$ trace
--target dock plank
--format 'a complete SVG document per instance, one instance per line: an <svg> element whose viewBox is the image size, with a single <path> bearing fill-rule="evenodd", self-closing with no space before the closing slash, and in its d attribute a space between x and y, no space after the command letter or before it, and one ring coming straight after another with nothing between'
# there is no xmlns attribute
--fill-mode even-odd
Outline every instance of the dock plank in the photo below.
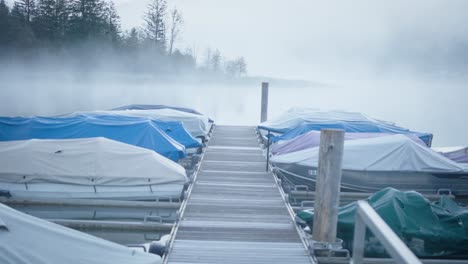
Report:
<svg viewBox="0 0 468 264"><path fill-rule="evenodd" d="M168 263L175 264L244 263L313 263L309 253L305 248L295 228L293 220L287 209L273 176L265 171L265 159L258 143L254 127L216 126L201 164L199 172L195 181L171 248L169 250Z"/></svg>

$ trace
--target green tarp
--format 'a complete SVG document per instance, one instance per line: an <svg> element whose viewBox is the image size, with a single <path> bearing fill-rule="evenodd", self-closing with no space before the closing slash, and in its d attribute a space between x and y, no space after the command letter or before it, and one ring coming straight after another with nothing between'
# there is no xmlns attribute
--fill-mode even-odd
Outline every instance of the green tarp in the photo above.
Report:
<svg viewBox="0 0 468 264"><path fill-rule="evenodd" d="M408 246L418 257L447 257L457 255L468 255L468 207L462 207L448 197L441 197L438 202L432 203L417 192L411 191L404 192L391 188L387 188L374 194L367 199L369 203L393 230ZM345 248L352 249L352 244L355 218L356 202L339 208L337 236L344 240ZM369 257L387 257L385 251L374 236L368 231L366 237L365 255ZM313 210L307 210L297 213L298 217L306 222L312 230L313 220Z"/></svg>

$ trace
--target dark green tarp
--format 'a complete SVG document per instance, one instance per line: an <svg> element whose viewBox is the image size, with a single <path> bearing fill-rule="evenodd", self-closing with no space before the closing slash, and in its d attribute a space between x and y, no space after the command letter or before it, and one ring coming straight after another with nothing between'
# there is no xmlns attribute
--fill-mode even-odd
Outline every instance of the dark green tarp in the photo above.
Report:
<svg viewBox="0 0 468 264"><path fill-rule="evenodd" d="M418 257L446 257L456 255L468 255L468 207L462 207L448 197L441 197L438 202L432 203L417 192L411 191L404 192L391 188L387 188L374 194L367 199L369 203L393 230L408 246ZM346 248L351 249L352 245L355 217L356 204L355 202L339 208L337 237L343 239ZM366 237L365 255L369 257L382 257L387 256L382 246L378 243L376 238L368 231ZM306 210L298 213L298 217L306 222L313 231L313 210Z"/></svg>

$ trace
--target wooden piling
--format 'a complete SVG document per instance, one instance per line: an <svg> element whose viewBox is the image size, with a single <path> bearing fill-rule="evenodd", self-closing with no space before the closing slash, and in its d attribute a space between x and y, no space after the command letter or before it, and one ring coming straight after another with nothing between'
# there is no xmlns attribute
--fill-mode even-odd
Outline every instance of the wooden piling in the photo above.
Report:
<svg viewBox="0 0 468 264"><path fill-rule="evenodd" d="M337 224L338 215L339 199L342 171L342 165L344 141L344 136L345 132L343 130L327 129L321 130L319 154L319 160L316 187L316 199L314 209L313 237L314 241L333 243L336 241Z"/></svg>
<svg viewBox="0 0 468 264"><path fill-rule="evenodd" d="M263 82L262 85L261 105L261 122L265 122L268 118L268 97L269 83L267 82Z"/></svg>

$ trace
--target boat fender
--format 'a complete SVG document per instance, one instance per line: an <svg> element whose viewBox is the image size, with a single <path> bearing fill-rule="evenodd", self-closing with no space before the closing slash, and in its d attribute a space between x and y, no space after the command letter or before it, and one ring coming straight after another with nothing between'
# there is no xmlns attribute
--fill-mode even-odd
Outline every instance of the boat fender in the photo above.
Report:
<svg viewBox="0 0 468 264"><path fill-rule="evenodd" d="M0 190L0 197L2 197L11 198L12 196L10 192L11 191L5 190Z"/></svg>
<svg viewBox="0 0 468 264"><path fill-rule="evenodd" d="M151 242L149 248L148 252L154 254L158 255L162 257L165 256L163 255L167 252L170 236L168 235L166 235L162 237L161 238L159 241L155 241Z"/></svg>
<svg viewBox="0 0 468 264"><path fill-rule="evenodd" d="M149 248L148 252L153 254L160 255L162 258L166 251L166 246L162 244L158 242L160 241L155 241L157 242L151 242Z"/></svg>

